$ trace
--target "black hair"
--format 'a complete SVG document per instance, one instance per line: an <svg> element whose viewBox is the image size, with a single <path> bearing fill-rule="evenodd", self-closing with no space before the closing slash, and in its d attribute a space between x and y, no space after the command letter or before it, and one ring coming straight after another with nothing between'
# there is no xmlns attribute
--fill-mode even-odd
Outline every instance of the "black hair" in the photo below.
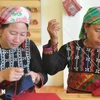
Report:
<svg viewBox="0 0 100 100"><path fill-rule="evenodd" d="M87 27L90 27L92 25L89 23L87 23Z"/></svg>
<svg viewBox="0 0 100 100"><path fill-rule="evenodd" d="M7 28L10 24L2 24L1 28L3 29ZM28 30L29 25L25 23L25 24Z"/></svg>

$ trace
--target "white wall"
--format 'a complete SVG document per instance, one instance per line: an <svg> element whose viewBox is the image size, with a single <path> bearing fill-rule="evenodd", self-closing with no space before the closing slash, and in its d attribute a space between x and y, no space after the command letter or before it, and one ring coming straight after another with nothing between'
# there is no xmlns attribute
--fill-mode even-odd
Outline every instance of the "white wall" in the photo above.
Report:
<svg viewBox="0 0 100 100"><path fill-rule="evenodd" d="M73 17L68 16L64 9L63 8L62 13L63 19L62 17L63 23L63 44L68 42L72 40L78 39L80 38L78 38L82 22L84 14L85 14L89 7L96 6L100 6L100 0L77 0L78 2L82 7L81 11L80 11ZM67 87L66 82L67 76L68 74L67 67L64 71L64 88L66 88Z"/></svg>
<svg viewBox="0 0 100 100"><path fill-rule="evenodd" d="M63 43L65 43L71 40L79 39L78 38L78 37L80 30L83 18L84 15L89 7L96 6L100 6L100 0L76 0L82 7L81 11L78 12L74 17L72 16L68 16L64 9L62 9L62 13L63 19L62 17L63 23Z"/></svg>
<svg viewBox="0 0 100 100"><path fill-rule="evenodd" d="M49 36L47 32L47 25L49 20L53 19L57 19L57 20L60 24L61 27L62 25L62 2L61 4L62 0L41 0L41 44L42 45L38 46L40 51L41 51L41 55L42 53L42 46L48 42L49 38ZM53 76L49 76L48 83L47 81L46 85L55 85L56 86L64 84L63 83L63 74L64 73L61 72L57 73L57 74ZM59 34L61 37L62 34L62 30L60 30ZM60 43L61 45L61 40Z"/></svg>

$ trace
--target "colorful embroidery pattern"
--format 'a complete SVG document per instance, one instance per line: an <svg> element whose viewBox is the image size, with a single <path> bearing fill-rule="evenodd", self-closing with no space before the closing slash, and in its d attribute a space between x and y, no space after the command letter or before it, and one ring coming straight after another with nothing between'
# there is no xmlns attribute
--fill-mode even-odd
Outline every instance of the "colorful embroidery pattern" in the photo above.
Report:
<svg viewBox="0 0 100 100"><path fill-rule="evenodd" d="M77 90L87 91L90 92L94 90L99 87L100 87L100 76L98 75L91 74L87 73L81 73L75 72L77 73L73 72L69 72L72 74L69 75L69 79L71 80L68 81L69 87L70 87Z"/></svg>

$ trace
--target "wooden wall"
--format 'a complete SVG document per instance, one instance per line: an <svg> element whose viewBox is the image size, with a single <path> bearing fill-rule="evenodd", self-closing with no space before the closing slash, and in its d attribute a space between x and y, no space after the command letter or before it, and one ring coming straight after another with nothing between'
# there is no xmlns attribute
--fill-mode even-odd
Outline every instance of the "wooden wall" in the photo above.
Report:
<svg viewBox="0 0 100 100"><path fill-rule="evenodd" d="M31 36L29 38L33 40L37 45L40 45L41 43L41 26L40 28L41 24L41 20L40 22L41 18L40 19L41 15L40 17L41 13L41 4L40 0L0 0L0 11L6 6L16 5L21 6L23 6L29 9L31 13L32 17L31 15L31 21L30 25L29 30L31 34Z"/></svg>

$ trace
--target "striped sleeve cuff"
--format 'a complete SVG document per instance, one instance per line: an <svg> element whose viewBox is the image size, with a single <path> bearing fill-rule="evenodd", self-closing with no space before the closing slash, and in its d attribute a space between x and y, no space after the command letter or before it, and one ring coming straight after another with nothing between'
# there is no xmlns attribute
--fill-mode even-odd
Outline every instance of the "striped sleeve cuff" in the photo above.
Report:
<svg viewBox="0 0 100 100"><path fill-rule="evenodd" d="M57 44L51 47L50 48L49 44L44 45L43 48L43 53L46 54L52 54L58 50L58 42Z"/></svg>

